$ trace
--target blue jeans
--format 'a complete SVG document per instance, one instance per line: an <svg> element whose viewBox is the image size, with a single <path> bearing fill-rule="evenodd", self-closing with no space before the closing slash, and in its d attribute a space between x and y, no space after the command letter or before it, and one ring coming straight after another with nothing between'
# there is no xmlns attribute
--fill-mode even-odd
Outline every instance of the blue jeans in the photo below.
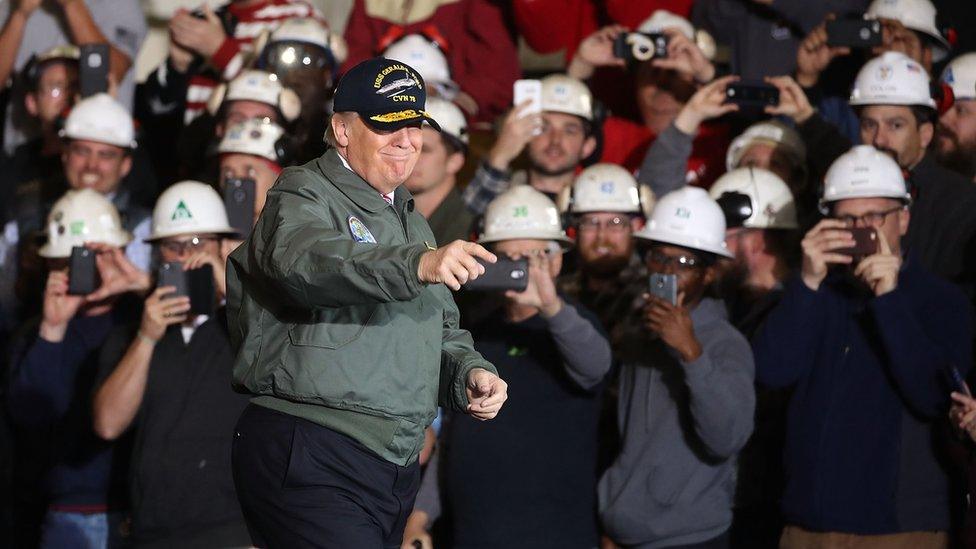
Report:
<svg viewBox="0 0 976 549"><path fill-rule="evenodd" d="M121 516L116 513L76 513L48 510L42 526L40 548L45 549L105 549L117 547L121 544L118 527Z"/></svg>

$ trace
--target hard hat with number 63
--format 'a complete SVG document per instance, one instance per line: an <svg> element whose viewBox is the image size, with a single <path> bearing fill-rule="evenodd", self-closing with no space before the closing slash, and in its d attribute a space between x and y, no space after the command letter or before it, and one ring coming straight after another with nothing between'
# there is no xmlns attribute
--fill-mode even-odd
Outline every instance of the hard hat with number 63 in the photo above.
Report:
<svg viewBox="0 0 976 549"><path fill-rule="evenodd" d="M697 187L687 186L666 194L656 203L647 224L639 231L634 234L635 239L674 245L715 254L727 258L733 257L725 245L725 218L719 205L709 197L706 191Z"/></svg>
<svg viewBox="0 0 976 549"><path fill-rule="evenodd" d="M481 244L508 240L523 239L553 240L558 242L565 248L572 246L572 240L568 238L561 224L560 213L551 199L528 185L521 184L514 186L491 201L487 208L484 219L484 229L478 240Z"/></svg>
<svg viewBox="0 0 976 549"><path fill-rule="evenodd" d="M222 199L211 186L201 182L188 180L177 183L171 186L160 195L153 210L152 233L146 241L150 242L177 235L216 233L221 234L236 234L235 230L229 226L227 215Z"/></svg>
<svg viewBox="0 0 976 549"><path fill-rule="evenodd" d="M542 111L559 112L578 116L586 120L592 121L594 116L593 111L593 97L588 87L579 80L563 74L554 74L541 79L542 87L541 107Z"/></svg>
<svg viewBox="0 0 976 549"><path fill-rule="evenodd" d="M748 167L736 169L725 174L716 181L709 190L709 194L719 205L724 213L727 227L741 227L761 229L797 229L798 225L794 198L787 184L775 174L765 169Z"/></svg>
<svg viewBox="0 0 976 549"><path fill-rule="evenodd" d="M578 175L572 186L564 188L557 200L560 211L576 214L591 212L616 212L637 214L647 216L653 207L654 199L653 193L647 185L639 185L631 173L619 165L607 163L598 163L587 168Z"/></svg>
<svg viewBox="0 0 976 549"><path fill-rule="evenodd" d="M85 242L103 243L119 247L127 245L132 239L132 235L123 229L118 211L105 196L91 189L68 190L53 206L47 221L47 241L39 250L39 255L46 258L70 258L72 247L83 246Z"/></svg>
<svg viewBox="0 0 976 549"><path fill-rule="evenodd" d="M873 0L865 14L865 19L887 19L896 20L909 29L922 33L935 42L932 46L932 62L938 62L945 58L950 47L949 43L937 27L937 11L934 5L928 0Z"/></svg>
<svg viewBox="0 0 976 549"><path fill-rule="evenodd" d="M132 117L124 107L109 95L105 93L100 93L81 100L72 108L59 135L63 138L91 141L117 146L123 148L135 148L134 127Z"/></svg>
<svg viewBox="0 0 976 549"><path fill-rule="evenodd" d="M841 200L856 198L890 198L903 201L906 205L911 203L911 196L908 192L901 168L890 156L869 145L859 145L837 158L829 168L824 179L823 195L820 201L820 209L825 214L829 213L829 204Z"/></svg>
<svg viewBox="0 0 976 549"><path fill-rule="evenodd" d="M849 102L852 106L875 105L901 105L910 106L915 105L936 108L936 103L931 94L929 75L921 65L903 53L890 51L867 62L860 70L855 80Z"/></svg>
<svg viewBox="0 0 976 549"><path fill-rule="evenodd" d="M976 99L976 53L968 53L959 56L950 61L942 72L941 80L952 88L953 94L955 99L971 100Z"/></svg>

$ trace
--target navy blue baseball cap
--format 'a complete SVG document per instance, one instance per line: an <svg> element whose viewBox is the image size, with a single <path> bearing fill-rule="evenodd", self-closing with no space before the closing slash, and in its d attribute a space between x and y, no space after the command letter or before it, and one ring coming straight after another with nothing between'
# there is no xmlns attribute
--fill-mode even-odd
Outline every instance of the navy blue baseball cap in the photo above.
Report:
<svg viewBox="0 0 976 549"><path fill-rule="evenodd" d="M415 126L425 121L440 132L439 124L425 111L426 93L423 79L415 69L401 62L381 57L374 57L358 64L349 70L339 81L333 97L333 112L357 112L366 124L375 129L385 131L394 131L407 126Z"/></svg>

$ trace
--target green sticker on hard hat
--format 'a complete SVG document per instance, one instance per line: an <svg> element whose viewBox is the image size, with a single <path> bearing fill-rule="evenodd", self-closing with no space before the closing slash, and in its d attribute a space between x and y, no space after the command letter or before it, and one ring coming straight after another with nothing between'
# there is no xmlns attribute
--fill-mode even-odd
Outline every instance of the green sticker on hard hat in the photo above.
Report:
<svg viewBox="0 0 976 549"><path fill-rule="evenodd" d="M193 216L185 204L184 200L180 200L175 209L171 217L171 221L175 221L179 219L192 219Z"/></svg>
<svg viewBox="0 0 976 549"><path fill-rule="evenodd" d="M686 218L690 218L691 214L690 210L687 210L689 209L682 207L678 207L675 214L678 217L688 219Z"/></svg>
<svg viewBox="0 0 976 549"><path fill-rule="evenodd" d="M85 221L72 221L69 226L69 232L71 236L80 236L84 234L85 230Z"/></svg>
<svg viewBox="0 0 976 549"><path fill-rule="evenodd" d="M518 206L514 208L514 217L528 217L528 210L527 206Z"/></svg>

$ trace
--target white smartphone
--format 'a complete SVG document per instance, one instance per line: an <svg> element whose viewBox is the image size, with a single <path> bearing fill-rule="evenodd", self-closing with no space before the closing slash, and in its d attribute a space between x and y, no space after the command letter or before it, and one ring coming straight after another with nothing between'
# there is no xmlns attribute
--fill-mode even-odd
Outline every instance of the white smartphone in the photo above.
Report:
<svg viewBox="0 0 976 549"><path fill-rule="evenodd" d="M527 100L531 100L529 107L522 112L522 116L533 114L537 114L542 112L542 84L540 80L528 79L521 79L514 82L513 95L514 97L513 104L517 106L521 104Z"/></svg>

